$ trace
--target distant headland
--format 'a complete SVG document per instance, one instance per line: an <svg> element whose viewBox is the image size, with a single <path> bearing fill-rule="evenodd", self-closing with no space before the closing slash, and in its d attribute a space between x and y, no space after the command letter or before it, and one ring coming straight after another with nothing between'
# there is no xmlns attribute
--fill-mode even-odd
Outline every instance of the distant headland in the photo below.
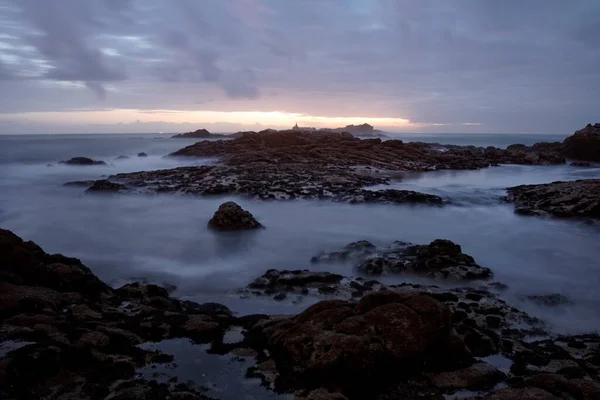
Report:
<svg viewBox="0 0 600 400"><path fill-rule="evenodd" d="M387 137L383 131L375 129L372 125L366 123L359 125L348 125L344 127L332 128L299 127L297 123L291 129L292 131L311 132L316 134L327 133L349 133L354 136L366 138L374 138L376 137L383 138ZM239 132L232 134L221 134L211 133L205 129L197 129L199 130L175 135L171 138L198 139L223 138L234 138L242 136L243 132ZM264 131L278 131L273 129L268 129ZM285 133L286 130L280 131Z"/></svg>

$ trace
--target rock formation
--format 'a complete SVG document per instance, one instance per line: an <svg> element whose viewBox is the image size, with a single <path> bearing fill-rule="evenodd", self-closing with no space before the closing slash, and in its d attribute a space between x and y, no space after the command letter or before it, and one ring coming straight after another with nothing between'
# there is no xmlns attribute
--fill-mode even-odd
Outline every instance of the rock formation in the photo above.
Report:
<svg viewBox="0 0 600 400"><path fill-rule="evenodd" d="M600 123L595 123L594 125L589 124L584 128L575 132L573 135L564 140L564 152L567 157L580 160L595 161L600 161Z"/></svg>
<svg viewBox="0 0 600 400"><path fill-rule="evenodd" d="M352 262L360 272L372 275L379 275L385 272L398 273L406 273L426 276L437 279L464 280L487 279L493 275L490 269L478 265L471 256L462 253L461 246L450 241L437 239L428 245L413 245L403 242L395 242L390 246L379 248L366 241L353 242L340 251L329 253L323 253L312 258L312 263L335 262Z"/></svg>
<svg viewBox="0 0 600 400"><path fill-rule="evenodd" d="M93 182L93 184L84 192L89 193L101 193L99 192L108 193L116 193L127 190L126 186L118 183L113 183L108 180L98 180Z"/></svg>

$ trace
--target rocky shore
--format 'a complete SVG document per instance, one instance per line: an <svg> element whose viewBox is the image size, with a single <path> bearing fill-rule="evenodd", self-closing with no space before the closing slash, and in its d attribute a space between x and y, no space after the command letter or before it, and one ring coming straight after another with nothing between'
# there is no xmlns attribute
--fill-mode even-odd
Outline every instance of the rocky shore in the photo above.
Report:
<svg viewBox="0 0 600 400"><path fill-rule="evenodd" d="M376 281L321 272L272 270L239 292L244 297L271 295L282 292L286 301L294 297L318 300L297 315L281 316L256 315L238 316L223 305L212 303L201 304L175 299L167 289L151 284L131 283L116 289L107 286L77 259L46 253L33 242L25 242L10 231L0 230L0 398L12 399L213 399L219 396L206 391L203 375L198 374L194 383L179 382L172 354L148 350L141 344L169 339L186 338L197 344L208 343L208 353L230 355L233 360L252 359L247 377L258 377L269 390L293 394L294 399L330 400L337 399L443 399L445 395L491 400L552 399L597 399L600 395L600 338L596 335L552 336L542 322L508 305L496 293L499 285L482 280L479 287L449 289L409 284L385 285ZM435 241L428 246L417 246L410 262L443 269L452 264L478 264L449 241ZM173 376L165 382L143 377L139 368L164 364L173 365ZM224 339L228 332L241 329L242 335L234 341ZM377 251L362 241L359 248Z"/></svg>

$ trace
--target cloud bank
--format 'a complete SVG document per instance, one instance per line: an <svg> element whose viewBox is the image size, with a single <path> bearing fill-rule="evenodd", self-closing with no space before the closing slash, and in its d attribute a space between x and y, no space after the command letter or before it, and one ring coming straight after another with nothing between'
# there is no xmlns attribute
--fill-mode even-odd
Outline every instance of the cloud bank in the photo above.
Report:
<svg viewBox="0 0 600 400"><path fill-rule="evenodd" d="M542 0L490 2L418 0L202 0L85 0L0 0L0 133L34 132L49 124L88 131L95 121L69 123L69 116L81 109L137 110L134 114L108 113L104 120L104 131L118 131L117 127L137 121L139 112L158 110L177 110L179 120L163 121L178 131L183 123L194 123L186 112L210 111L229 112L276 112L335 118L357 117L395 119L389 126L397 131L502 132L568 133L597 119L597 98L600 91L600 2L589 0L572 1ZM266 121L213 121L243 126L270 124Z"/></svg>

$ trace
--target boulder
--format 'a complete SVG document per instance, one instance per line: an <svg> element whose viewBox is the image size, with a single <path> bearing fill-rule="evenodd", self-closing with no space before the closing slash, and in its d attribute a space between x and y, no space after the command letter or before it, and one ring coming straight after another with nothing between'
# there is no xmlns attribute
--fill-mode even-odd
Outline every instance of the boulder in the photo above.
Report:
<svg viewBox="0 0 600 400"><path fill-rule="evenodd" d="M566 138L563 143L564 145L564 153L567 157L580 160L595 161L600 161L600 123L595 123L594 125L589 124L584 128L575 132L572 136Z"/></svg>
<svg viewBox="0 0 600 400"><path fill-rule="evenodd" d="M248 230L262 228L263 226L254 218L252 214L244 209L234 202L227 202L222 204L208 223L209 228L222 231L241 230Z"/></svg>
<svg viewBox="0 0 600 400"><path fill-rule="evenodd" d="M75 157L68 160L59 162L60 164L75 165L89 166L90 165L105 165L107 164L103 161L95 160L85 157Z"/></svg>
<svg viewBox="0 0 600 400"><path fill-rule="evenodd" d="M136 156L141 157L146 157L148 156L145 152L141 152Z"/></svg>
<svg viewBox="0 0 600 400"><path fill-rule="evenodd" d="M464 343L452 333L451 312L432 297L418 294L404 294L387 291L381 291L364 296L357 304L340 300L329 300L316 303L295 317L276 320L273 324L255 326L267 339L267 347L277 363L280 372L293 374L299 379L309 379L313 384L342 382L347 387L367 380L401 379L423 370L435 371L465 367L474 362Z"/></svg>
<svg viewBox="0 0 600 400"><path fill-rule="evenodd" d="M107 180L98 180L93 182L93 184L84 192L89 193L115 193L126 190L128 188L124 185L120 184L111 182Z"/></svg>

